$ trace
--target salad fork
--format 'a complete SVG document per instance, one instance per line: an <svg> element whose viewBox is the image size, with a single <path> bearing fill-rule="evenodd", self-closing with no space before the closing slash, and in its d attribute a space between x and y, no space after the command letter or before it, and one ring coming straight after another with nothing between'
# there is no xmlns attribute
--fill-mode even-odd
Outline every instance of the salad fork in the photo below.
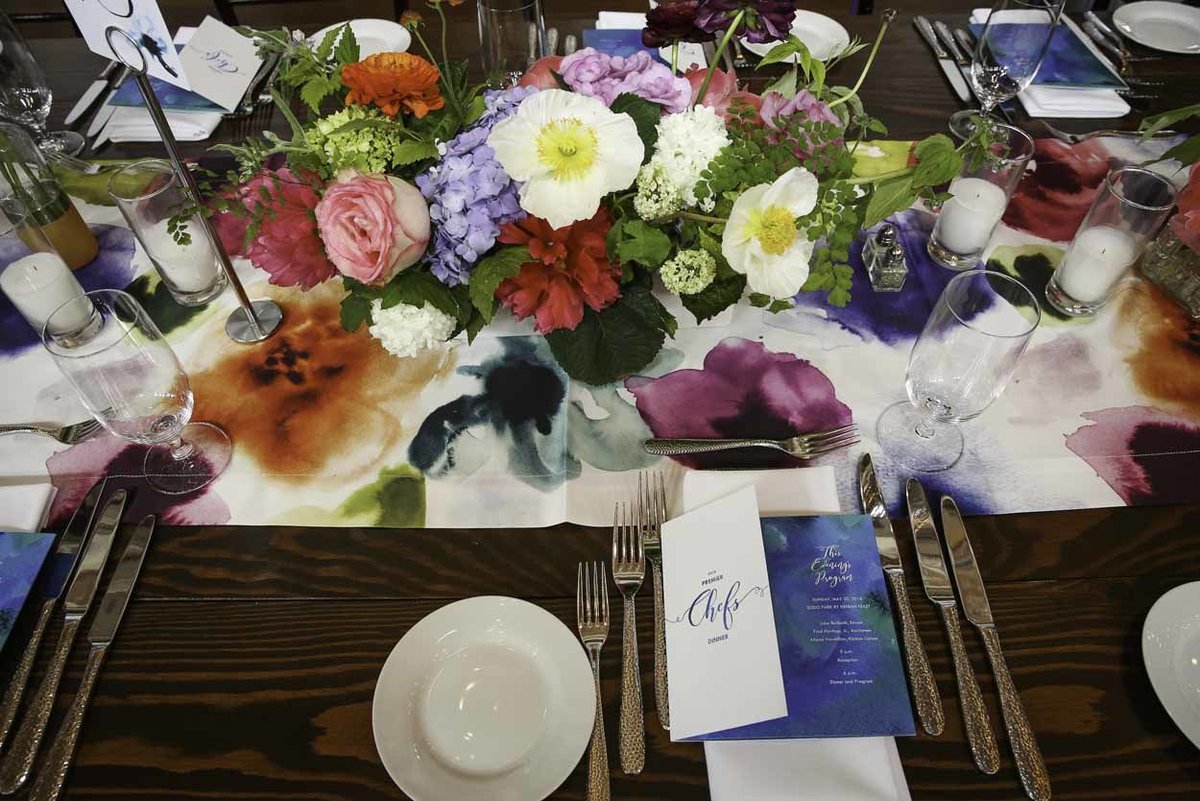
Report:
<svg viewBox="0 0 1200 801"><path fill-rule="evenodd" d="M580 637L588 654L593 673L595 694L595 710L593 731L589 751L587 801L609 801L611 792L600 683L600 653L609 633L610 620L606 573L602 562L579 563L577 579L577 625Z"/></svg>
<svg viewBox="0 0 1200 801"><path fill-rule="evenodd" d="M35 424L12 424L0 425L0 435L15 433L31 433L51 437L63 444L73 445L86 439L100 429L100 423L94 419L61 427L57 427Z"/></svg>
<svg viewBox="0 0 1200 801"><path fill-rule="evenodd" d="M645 572L645 557L642 532L644 518L636 500L632 513L626 504L620 504L614 510L612 567L614 580L623 598L622 671L619 729L619 756L622 769L626 774L638 774L643 770L645 759L644 722L636 626L635 596L643 581Z"/></svg>
<svg viewBox="0 0 1200 801"><path fill-rule="evenodd" d="M765 438L707 439L674 439L654 438L646 440L643 448L650 454L666 456L707 453L745 448L768 448L784 452L799 460L807 460L855 444L859 441L856 423L778 440Z"/></svg>
<svg viewBox="0 0 1200 801"><path fill-rule="evenodd" d="M639 472L638 483L638 498L643 511L644 533L643 543L646 559L650 566L653 584L654 618L654 676L655 702L659 721L663 728L669 730L668 679L666 669L666 649L661 557L661 527L667 518L664 480L661 472L653 472L643 480L644 474Z"/></svg>

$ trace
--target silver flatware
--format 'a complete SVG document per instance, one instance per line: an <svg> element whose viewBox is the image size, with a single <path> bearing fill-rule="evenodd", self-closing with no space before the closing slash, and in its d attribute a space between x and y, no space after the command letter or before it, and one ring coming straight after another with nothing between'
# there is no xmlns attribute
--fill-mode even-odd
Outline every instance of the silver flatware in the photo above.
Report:
<svg viewBox="0 0 1200 801"><path fill-rule="evenodd" d="M575 35L571 34L567 34L564 39L563 52L564 56L570 55L577 51L578 47L578 41Z"/></svg>
<svg viewBox="0 0 1200 801"><path fill-rule="evenodd" d="M50 437L61 443L71 445L81 442L100 430L101 426L99 422L93 419L60 427L32 423L24 424L10 424L0 425L0 435L19 433L30 433Z"/></svg>
<svg viewBox="0 0 1200 801"><path fill-rule="evenodd" d="M87 88L64 118L64 124L71 125L85 114L110 85L111 77L120 67L120 61L112 61L102 70L98 76Z"/></svg>
<svg viewBox="0 0 1200 801"><path fill-rule="evenodd" d="M970 74L971 68L971 53L970 48L962 48L949 27L943 21L934 21L933 27L938 40L942 43L950 57L957 67L960 74L961 74L971 96L975 97L975 93Z"/></svg>
<svg viewBox="0 0 1200 801"><path fill-rule="evenodd" d="M982 697L981 691L962 638L957 604L943 555L941 543L923 487L917 479L909 478L906 488L907 506L925 594L938 609L949 641L964 726L973 758L980 771L988 775L995 774L999 768L999 750Z"/></svg>
<svg viewBox="0 0 1200 801"><path fill-rule="evenodd" d="M57 153L45 153L43 154L49 162L64 169L86 175L93 175L99 173L100 169L100 165L76 157L59 152Z"/></svg>
<svg viewBox="0 0 1200 801"><path fill-rule="evenodd" d="M1032 119L1025 123L1031 134L1038 130L1053 138L1068 144L1077 144L1094 138L1107 137L1130 139L1169 139L1179 134L1173 130L1161 130L1144 137L1141 133L1134 131L1111 129L1102 129L1084 133L1070 133L1057 128L1043 119Z"/></svg>
<svg viewBox="0 0 1200 801"><path fill-rule="evenodd" d="M556 55L558 46L559 32L557 28L552 26L546 29L546 55Z"/></svg>
<svg viewBox="0 0 1200 801"><path fill-rule="evenodd" d="M619 760L623 771L628 774L638 774L643 770L645 761L644 719L637 635L635 597L644 579L645 564L642 511L636 503L632 510L625 504L618 505L614 511L612 567L613 578L623 598L622 673L619 726Z"/></svg>
<svg viewBox="0 0 1200 801"><path fill-rule="evenodd" d="M609 801L611 794L600 679L600 653L609 633L610 617L606 572L603 563L595 561L579 564L577 578L577 626L580 638L588 654L593 674L595 694L595 711L593 731L589 749L587 792L587 801Z"/></svg>
<svg viewBox="0 0 1200 801"><path fill-rule="evenodd" d="M740 42L738 37L735 36L731 41L732 48L734 53L733 64L735 68L740 69L751 67L751 62Z"/></svg>
<svg viewBox="0 0 1200 801"><path fill-rule="evenodd" d="M1098 47L1111 58L1115 59L1117 71L1122 74L1129 70L1130 66L1125 54L1101 33L1095 25L1086 20L1081 27L1085 33L1093 42Z"/></svg>
<svg viewBox="0 0 1200 801"><path fill-rule="evenodd" d="M111 102L113 98L130 73L129 67L123 67L111 85L111 88L90 123L86 131L86 137L93 137L99 134L113 114L115 107Z"/></svg>
<svg viewBox="0 0 1200 801"><path fill-rule="evenodd" d="M89 651L82 680L70 707L49 751L46 761L30 793L30 801L56 801L61 792L71 765L85 714L101 668L125 612L141 569L155 525L155 516L147 516L139 523L118 562L111 580L88 632Z"/></svg>
<svg viewBox="0 0 1200 801"><path fill-rule="evenodd" d="M966 82L957 65L939 41L929 20L923 16L917 15L914 19L914 25L918 33L928 46L955 93L962 102L969 102L971 96Z"/></svg>
<svg viewBox="0 0 1200 801"><path fill-rule="evenodd" d="M1025 710L1005 662L982 578L958 508L951 497L947 496L941 500L941 520L960 600L967 618L980 632L996 679L1003 718L1021 781L1027 795L1034 801L1047 801L1051 796L1051 787L1047 770Z"/></svg>
<svg viewBox="0 0 1200 801"><path fill-rule="evenodd" d="M1084 19L1093 26L1117 48L1123 55L1123 60L1129 62L1135 62L1159 60L1159 56L1135 56L1128 48L1120 34L1109 25L1098 15L1089 10L1084 12Z"/></svg>
<svg viewBox="0 0 1200 801"><path fill-rule="evenodd" d="M643 543L646 559L650 567L653 586L654 618L654 683L656 709L661 727L669 730L670 725L666 660L665 618L661 558L661 527L667 518L665 485L661 472L652 472L643 480L644 474L639 473L638 486L638 495L645 522Z"/></svg>
<svg viewBox="0 0 1200 801"><path fill-rule="evenodd" d="M42 600L34 627L21 658L9 681L0 704L0 748L4 745L21 702L46 628L67 583L73 574L94 519L97 506L106 486L106 478L102 478L91 487L75 511L59 539L54 552L44 566L39 591Z"/></svg>
<svg viewBox="0 0 1200 801"><path fill-rule="evenodd" d="M643 447L649 454L665 456L696 454L725 451L744 448L767 448L784 452L797 459L806 460L855 444L859 441L856 424L849 424L833 428L779 440L760 438L706 439L692 438L654 438L646 440Z"/></svg>
<svg viewBox="0 0 1200 801"><path fill-rule="evenodd" d="M22 719L11 747L0 763L0 793L8 795L17 791L29 777L53 707L61 677L82 620L86 615L93 599L126 503L127 491L119 488L107 501L93 530L81 561L66 593L63 624L51 661L31 703Z"/></svg>
<svg viewBox="0 0 1200 801"><path fill-rule="evenodd" d="M859 489L864 512L870 516L882 567L891 588L894 602L900 618L904 655L910 684L922 728L931 735L940 735L944 728L944 713L940 697L909 601L899 551L869 453L862 455L859 465Z"/></svg>

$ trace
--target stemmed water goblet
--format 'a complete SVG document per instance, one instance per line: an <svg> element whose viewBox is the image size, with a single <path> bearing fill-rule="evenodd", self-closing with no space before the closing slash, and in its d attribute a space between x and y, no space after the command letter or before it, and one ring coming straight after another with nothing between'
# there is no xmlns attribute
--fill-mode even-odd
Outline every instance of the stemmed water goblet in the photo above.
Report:
<svg viewBox="0 0 1200 801"><path fill-rule="evenodd" d="M44 72L34 59L23 38L7 15L0 10L0 115L30 128L34 134L40 149L49 154L75 155L85 146L83 137L72 131L47 132L46 123L51 107L52 93Z"/></svg>

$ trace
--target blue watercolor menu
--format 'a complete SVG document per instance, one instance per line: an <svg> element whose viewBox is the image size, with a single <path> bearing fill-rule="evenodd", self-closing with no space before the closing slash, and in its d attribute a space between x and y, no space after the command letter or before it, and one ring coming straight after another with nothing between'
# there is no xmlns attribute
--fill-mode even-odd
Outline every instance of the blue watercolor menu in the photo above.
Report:
<svg viewBox="0 0 1200 801"><path fill-rule="evenodd" d="M16 533L0 532L0 649L4 645L17 619L55 539L55 535L48 533Z"/></svg>

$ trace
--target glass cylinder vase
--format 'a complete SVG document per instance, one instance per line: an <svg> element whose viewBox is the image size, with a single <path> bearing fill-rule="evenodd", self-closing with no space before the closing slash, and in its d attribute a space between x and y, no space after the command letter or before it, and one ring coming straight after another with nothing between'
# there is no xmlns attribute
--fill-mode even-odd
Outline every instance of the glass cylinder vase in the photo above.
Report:
<svg viewBox="0 0 1200 801"><path fill-rule="evenodd" d="M531 64L546 54L546 37L545 24L540 0L479 0L477 8L481 56L489 85L499 89L514 86Z"/></svg>

